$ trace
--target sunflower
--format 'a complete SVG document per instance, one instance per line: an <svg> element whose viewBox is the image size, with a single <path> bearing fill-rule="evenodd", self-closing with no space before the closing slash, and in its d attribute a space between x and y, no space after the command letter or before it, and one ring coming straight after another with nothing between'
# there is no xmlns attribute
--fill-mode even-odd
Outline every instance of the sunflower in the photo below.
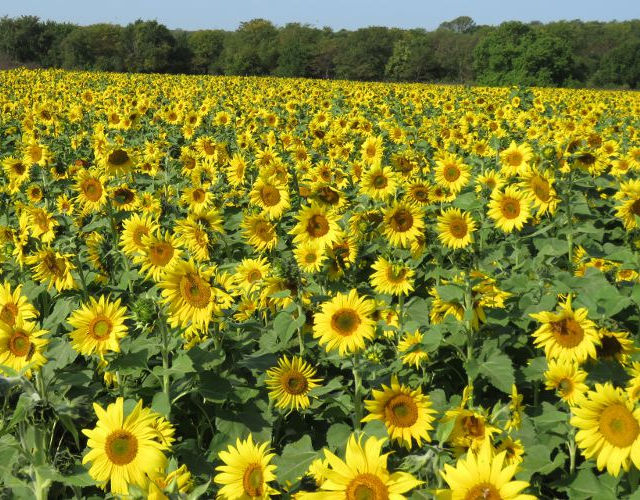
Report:
<svg viewBox="0 0 640 500"><path fill-rule="evenodd" d="M23 183L29 180L31 167L19 159L10 156L2 159L2 165L14 192L16 192Z"/></svg>
<svg viewBox="0 0 640 500"><path fill-rule="evenodd" d="M213 200L213 193L209 190L209 186L205 185L197 185L190 187L186 187L183 192L181 198L181 202L188 207L190 212L199 213L206 210L211 204Z"/></svg>
<svg viewBox="0 0 640 500"><path fill-rule="evenodd" d="M33 183L27 187L27 196L28 200L32 203L37 203L43 199L44 195L42 187L37 184Z"/></svg>
<svg viewBox="0 0 640 500"><path fill-rule="evenodd" d="M47 289L54 287L59 291L76 289L77 285L71 273L75 266L70 262L71 254L63 254L46 247L39 250L25 259L26 264L31 265L35 281L47 284Z"/></svg>
<svg viewBox="0 0 640 500"><path fill-rule="evenodd" d="M135 210L138 206L138 200L136 191L125 184L123 184L109 189L109 197L115 210L130 211Z"/></svg>
<svg viewBox="0 0 640 500"><path fill-rule="evenodd" d="M478 450L484 442L490 442L493 434L499 432L499 429L489 424L485 416L481 413L460 407L453 409L447 411L442 419L442 423L447 423L454 420L454 425L448 440L453 445L456 455L459 455L470 449L473 450Z"/></svg>
<svg viewBox="0 0 640 500"><path fill-rule="evenodd" d="M218 472L212 480L216 483L222 485L218 493L218 497L224 500L266 499L277 493L268 483L277 479L274 473L276 466L269 463L275 454L267 452L268 442L260 444L254 444L252 435L250 433L248 438L242 442L238 437L235 447L230 444L227 449L219 452L218 457L225 463L215 468Z"/></svg>
<svg viewBox="0 0 640 500"><path fill-rule="evenodd" d="M472 217L468 212L464 212L457 208L449 208L442 211L442 213L438 218L438 222L437 227L439 240L445 245L450 248L456 249L465 247L472 243L473 239L472 233L476 230L476 225Z"/></svg>
<svg viewBox="0 0 640 500"><path fill-rule="evenodd" d="M162 291L162 302L168 305L169 311L169 321L172 327L180 326L184 328L190 323L195 327L207 327L211 319L214 308L214 291L210 282L213 271L209 269L198 268L192 260L187 261L179 261L172 270L167 273L159 285Z"/></svg>
<svg viewBox="0 0 640 500"><path fill-rule="evenodd" d="M142 236L142 243L144 247L143 254L134 256L134 262L141 266L141 272L146 273L146 277L158 282L162 280L165 275L175 267L180 260L182 252L175 236L168 233L164 233L158 232L158 234L150 234Z"/></svg>
<svg viewBox="0 0 640 500"><path fill-rule="evenodd" d="M508 177L511 177L526 170L533 157L533 153L529 145L525 144L517 145L513 140L509 147L500 154L500 159L502 163L501 171Z"/></svg>
<svg viewBox="0 0 640 500"><path fill-rule="evenodd" d="M501 440L499 446L496 447L496 455L502 452L506 452L505 459L505 463L508 465L516 465L522 463L524 459L523 455L525 451L524 447L519 439L515 440L508 436Z"/></svg>
<svg viewBox="0 0 640 500"><path fill-rule="evenodd" d="M58 223L53 216L43 208L30 208L28 211L28 228L34 238L38 238L44 243L51 243L55 237L55 229L58 225Z"/></svg>
<svg viewBox="0 0 640 500"><path fill-rule="evenodd" d="M157 475L157 471L166 469L167 460L163 452L163 446L157 439L158 434L154 427L155 415L150 412L143 412L142 401L138 401L132 412L125 418L123 397L118 397L115 403L109 404L106 410L96 403L92 404L98 419L95 429L82 429L83 434L88 437L87 445L90 449L83 459L83 464L92 463L89 472L90 476L104 487L109 480L111 494L128 495L130 484L144 490L148 489L149 477Z"/></svg>
<svg viewBox="0 0 640 500"><path fill-rule="evenodd" d="M375 272L371 275L370 280L372 286L377 293L395 295L407 295L414 290L413 283L414 270L403 264L395 264L387 260L382 257L378 257L372 268Z"/></svg>
<svg viewBox="0 0 640 500"><path fill-rule="evenodd" d="M76 200L80 205L85 214L99 211L102 206L105 205L107 198L107 191L105 187L106 177L91 172L87 170L81 170L76 176L75 189L77 193Z"/></svg>
<svg viewBox="0 0 640 500"><path fill-rule="evenodd" d="M370 436L362 446L362 435L357 438L352 434L346 444L345 462L325 448L324 453L329 466L323 471L324 480L318 492L299 492L297 500L331 499L360 500L364 499L377 500L405 500L405 493L423 483L404 471L390 472L387 468L387 462L388 454L381 454L382 448L386 440Z"/></svg>
<svg viewBox="0 0 640 500"><path fill-rule="evenodd" d="M193 488L192 474L184 464L179 467L168 474L157 472L150 477L149 487L147 500L168 500L169 497L162 492L168 492L180 493L184 495L190 492Z"/></svg>
<svg viewBox="0 0 640 500"><path fill-rule="evenodd" d="M401 359L403 364L415 366L416 370L421 364L429 359L428 353L419 346L423 343L424 336L421 332L416 331L413 333L406 333L398 343L398 350L401 355Z"/></svg>
<svg viewBox="0 0 640 500"><path fill-rule="evenodd" d="M422 394L421 388L413 389L407 386L399 384L397 375L392 375L390 386L382 385L382 390L372 390L373 400L364 400L365 407L371 413L362 419L362 422L379 420L385 423L389 437L410 450L414 439L419 448L423 439L427 442L431 441L428 431L433 430L432 424L435 419L432 415L437 412L431 408L431 402L428 396Z"/></svg>
<svg viewBox="0 0 640 500"><path fill-rule="evenodd" d="M588 374L579 368L578 364L574 362L559 362L555 360L548 360L548 370L544 373L546 388L548 390L555 390L559 396L571 406L574 406L588 389L588 387L584 382Z"/></svg>
<svg viewBox="0 0 640 500"><path fill-rule="evenodd" d="M318 339L321 345L325 344L327 352L337 347L340 355L357 352L365 348L365 339L371 340L375 334L375 324L371 317L376 305L370 300L358 296L357 290L351 290L348 295L339 293L332 299L321 306L321 311L314 315L313 336Z"/></svg>
<svg viewBox="0 0 640 500"><path fill-rule="evenodd" d="M248 292L259 287L264 279L269 275L270 269L270 265L268 261L265 257L258 259L243 259L241 263L237 266L235 275L236 283L242 291Z"/></svg>
<svg viewBox="0 0 640 500"><path fill-rule="evenodd" d="M101 357L109 351L120 352L120 339L127 335L128 329L124 322L127 318L126 313L126 307L120 307L120 298L113 303L103 295L97 300L93 297L89 297L89 302L84 304L79 308L73 311L67 321L74 329L70 334L72 347L81 354L87 355L97 354Z"/></svg>
<svg viewBox="0 0 640 500"><path fill-rule="evenodd" d="M36 323L29 321L24 321L20 318L16 318L15 322L11 325L0 320L0 364L19 372L24 371L25 376L30 377L32 370L39 370L41 366L48 362L43 353L49 341L45 338L41 337L47 333L47 330L38 329ZM5 372L5 376L11 376L11 375Z"/></svg>
<svg viewBox="0 0 640 500"><path fill-rule="evenodd" d="M317 204L313 203L310 205L302 208L296 216L298 222L295 227L291 230L291 234L296 236L294 238L294 243L300 243L313 242L323 247L330 245L339 239L341 232L337 218L323 207Z"/></svg>
<svg viewBox="0 0 640 500"><path fill-rule="evenodd" d="M519 493L524 489L528 487L529 483L525 481L513 481L512 479L518 469L518 464L505 465L507 450L494 454L490 443L487 439L478 451L472 450L463 458L458 459L455 467L445 463L441 474L450 489L438 492L437 498L444 498L465 500L480 499L523 500L536 500L536 496Z"/></svg>
<svg viewBox="0 0 640 500"><path fill-rule="evenodd" d="M385 210L383 220L383 233L391 245L405 248L410 246L413 241L424 231L424 223L422 211L416 206L403 202L395 201L392 206Z"/></svg>
<svg viewBox="0 0 640 500"><path fill-rule="evenodd" d="M296 246L293 251L296 261L299 267L303 272L312 273L319 272L326 257L325 251L323 247L319 247L316 243L308 242Z"/></svg>
<svg viewBox="0 0 640 500"><path fill-rule="evenodd" d="M570 421L571 425L579 429L576 435L576 443L581 449L585 458L589 459L595 456L598 470L602 470L606 467L608 472L614 476L618 476L621 467L628 472L632 461L636 467L640 467L640 408L636 408L623 391L608 382L604 384L595 384L595 391L589 391L573 410L573 416Z"/></svg>
<svg viewBox="0 0 640 500"><path fill-rule="evenodd" d="M469 167L458 157L448 153L443 153L436 162L436 166L434 170L435 179L438 185L447 189L452 193L459 193L468 183L471 176Z"/></svg>
<svg viewBox="0 0 640 500"><path fill-rule="evenodd" d="M640 193L636 193L626 200L620 205L616 207L616 216L622 219L625 229L629 231L637 227L636 217L640 217Z"/></svg>
<svg viewBox="0 0 640 500"><path fill-rule="evenodd" d="M361 156L363 162L369 165L377 165L381 163L383 152L383 138L380 136L375 137L373 136L368 136L361 146Z"/></svg>
<svg viewBox="0 0 640 500"><path fill-rule="evenodd" d="M267 370L266 384L269 389L269 398L275 401L278 408L293 410L304 409L309 407L309 395L310 390L317 386L322 380L318 378L314 378L316 374L316 370L310 365L299 357L295 356L290 360L285 356L278 360L278 366Z"/></svg>
<svg viewBox="0 0 640 500"><path fill-rule="evenodd" d="M495 225L506 233L510 233L515 229L520 230L530 216L530 201L528 196L513 186L508 186L503 192L496 190L492 192L490 201L488 205L488 216L495 220Z"/></svg>
<svg viewBox="0 0 640 500"><path fill-rule="evenodd" d="M72 216L75 209L74 203L70 200L68 195L66 193L59 195L56 199L56 207L59 213L65 215Z"/></svg>
<svg viewBox="0 0 640 500"><path fill-rule="evenodd" d="M200 223L192 217L196 214L191 214L188 218L178 221L175 226L175 233L178 239L178 244L188 249L194 259L199 262L208 261L210 257L209 250L210 239L209 234L205 225Z"/></svg>
<svg viewBox="0 0 640 500"><path fill-rule="evenodd" d="M0 287L0 321L12 326L18 321L30 321L35 319L38 314L33 305L29 303L27 297L22 294L22 285L17 285L13 291L9 282L5 281Z"/></svg>
<svg viewBox="0 0 640 500"><path fill-rule="evenodd" d="M554 215L559 200L553 187L554 179L551 173L545 172L540 172L536 169L528 168L520 176L522 180L519 185L523 192L529 195L538 214L541 215L548 213Z"/></svg>
<svg viewBox="0 0 640 500"><path fill-rule="evenodd" d="M259 252L271 250L276 246L278 240L275 225L271 222L264 215L260 214L250 215L248 214L244 216L241 226L243 230L243 234L249 245L255 248Z"/></svg>
<svg viewBox="0 0 640 500"><path fill-rule="evenodd" d="M394 195L398 186L396 179L395 174L390 167L383 167L380 165L374 165L365 172L360 184L360 191L375 200L379 200L383 201Z"/></svg>
<svg viewBox="0 0 640 500"><path fill-rule="evenodd" d="M264 214L272 220L280 218L284 212L290 208L289 193L286 184L282 184L275 181L275 179L266 179L260 176L254 184L249 196L250 202L255 205L261 208Z"/></svg>
<svg viewBox="0 0 640 500"><path fill-rule="evenodd" d="M158 229L158 225L150 215L144 215L132 214L128 219L124 220L122 233L121 233L119 245L127 256L132 257L144 253L145 249L142 239L144 236L149 235Z"/></svg>
<svg viewBox="0 0 640 500"><path fill-rule="evenodd" d="M581 363L590 358L596 358L597 354L596 348L601 342L594 323L587 318L588 311L585 307L573 311L571 295L570 295L557 313L545 311L530 314L530 316L543 324L533 333L535 346L544 348L547 359L556 359L560 362L573 362Z"/></svg>
<svg viewBox="0 0 640 500"><path fill-rule="evenodd" d="M409 185L408 190L408 195L411 200L415 203L419 205L426 205L431 202L430 198L431 186L429 183L422 181L417 181Z"/></svg>
<svg viewBox="0 0 640 500"><path fill-rule="evenodd" d="M244 182L245 173L247 168L246 161L240 153L235 153L231 159L230 158L229 164L226 168L226 174L229 184L233 187L240 187Z"/></svg>
<svg viewBox="0 0 640 500"><path fill-rule="evenodd" d="M635 346L633 339L629 338L629 332L617 332L611 331L605 328L599 328L598 333L600 340L600 345L596 346L597 359L604 360L618 361L623 365L627 363L631 355L639 351Z"/></svg>
<svg viewBox="0 0 640 500"><path fill-rule="evenodd" d="M52 155L47 146L39 143L37 141L34 137L26 137L25 143L23 149L23 156L22 160L25 164L30 165L38 164L41 167L45 167L53 159Z"/></svg>
<svg viewBox="0 0 640 500"><path fill-rule="evenodd" d="M106 153L102 159L102 166L105 172L111 175L120 175L127 174L134 169L136 162L135 154L130 150L128 150L120 146L112 146Z"/></svg>
<svg viewBox="0 0 640 500"><path fill-rule="evenodd" d="M489 169L478 175L475 180L475 191L479 193L483 191L483 189L487 189L489 193L493 192L495 189L499 189L506 183L506 179L502 175L502 174L494 170Z"/></svg>

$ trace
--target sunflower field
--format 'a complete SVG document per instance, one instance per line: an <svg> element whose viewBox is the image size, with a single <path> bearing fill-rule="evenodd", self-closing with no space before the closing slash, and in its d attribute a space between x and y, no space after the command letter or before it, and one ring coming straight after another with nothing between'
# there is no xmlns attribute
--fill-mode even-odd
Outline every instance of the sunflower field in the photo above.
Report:
<svg viewBox="0 0 640 500"><path fill-rule="evenodd" d="M183 498L335 500L598 498L640 498L640 273L640 93L614 91L469 87L259 78L108 74L19 69L0 73L0 499Z"/></svg>

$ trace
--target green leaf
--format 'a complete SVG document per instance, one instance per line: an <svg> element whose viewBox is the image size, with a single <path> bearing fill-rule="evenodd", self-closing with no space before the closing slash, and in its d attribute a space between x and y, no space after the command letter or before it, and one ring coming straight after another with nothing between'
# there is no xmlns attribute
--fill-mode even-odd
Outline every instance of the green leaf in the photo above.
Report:
<svg viewBox="0 0 640 500"><path fill-rule="evenodd" d="M446 302L463 302L464 298L464 290L462 287L454 285L442 285L435 287L440 298L442 300Z"/></svg>
<svg viewBox="0 0 640 500"><path fill-rule="evenodd" d="M349 425L342 423L337 423L332 425L328 430L326 437L328 446L334 450L342 448L347 441L351 433L351 428Z"/></svg>
<svg viewBox="0 0 640 500"><path fill-rule="evenodd" d="M165 417L169 417L171 408L170 402L168 396L164 392L157 392L154 396L152 402L152 406L151 404L152 409L165 416Z"/></svg>
<svg viewBox="0 0 640 500"><path fill-rule="evenodd" d="M294 443L289 444L285 446L280 456L274 458L274 463L278 469L278 479L281 484L287 481L294 483L297 479L305 474L309 466L313 460L319 457L319 454L313 449L310 435L304 435L301 439Z"/></svg>
<svg viewBox="0 0 640 500"><path fill-rule="evenodd" d="M494 387L506 393L510 393L512 386L515 382L514 371L511 360L507 355L496 350L488 356L486 360L481 363L479 369L479 374L485 376Z"/></svg>

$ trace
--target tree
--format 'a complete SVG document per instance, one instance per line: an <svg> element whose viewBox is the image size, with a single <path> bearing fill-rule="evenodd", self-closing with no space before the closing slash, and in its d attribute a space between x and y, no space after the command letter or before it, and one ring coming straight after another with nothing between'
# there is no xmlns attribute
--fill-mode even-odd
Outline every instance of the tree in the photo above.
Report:
<svg viewBox="0 0 640 500"><path fill-rule="evenodd" d="M274 74L279 76L296 77L305 77L311 75L310 65L313 54L313 48L320 36L321 32L307 25L302 25L298 23L289 23L285 27L280 29L278 34L277 41L278 59Z"/></svg>
<svg viewBox="0 0 640 500"><path fill-rule="evenodd" d="M219 30L201 30L188 34L188 45L192 53L191 66L193 72L203 74L222 74L222 65L220 59L225 43L226 32Z"/></svg>
<svg viewBox="0 0 640 500"><path fill-rule="evenodd" d="M438 28L440 30L447 30L452 31L456 33L468 33L473 31L476 27L476 23L471 17L467 16L459 16L453 20L441 23Z"/></svg>
<svg viewBox="0 0 640 500"><path fill-rule="evenodd" d="M171 69L175 44L175 40L168 28L156 21L143 21L139 19L125 27L124 33L126 48L126 67L128 71L139 72L166 72Z"/></svg>
<svg viewBox="0 0 640 500"><path fill-rule="evenodd" d="M79 28L67 35L61 44L62 66L69 69L83 69L107 71L122 71L126 68L124 64L125 52L125 40L123 34L123 29L119 26L108 24L97 24Z"/></svg>
<svg viewBox="0 0 640 500"><path fill-rule="evenodd" d="M428 81L432 81L439 78L441 74L441 69L435 58L433 46L427 34L424 30L414 30L408 32L400 39L394 43L392 54L387 62L385 70L385 75L389 80L400 81L416 81L421 82Z"/></svg>
<svg viewBox="0 0 640 500"><path fill-rule="evenodd" d="M226 38L222 57L224 73L234 75L268 75L276 66L278 56L276 39L279 32L272 23L263 19L255 19L241 24L237 31Z"/></svg>
<svg viewBox="0 0 640 500"><path fill-rule="evenodd" d="M386 64L393 51L393 43L402 33L383 27L368 27L351 32L345 37L342 49L335 59L335 71L338 78L357 80L383 80Z"/></svg>

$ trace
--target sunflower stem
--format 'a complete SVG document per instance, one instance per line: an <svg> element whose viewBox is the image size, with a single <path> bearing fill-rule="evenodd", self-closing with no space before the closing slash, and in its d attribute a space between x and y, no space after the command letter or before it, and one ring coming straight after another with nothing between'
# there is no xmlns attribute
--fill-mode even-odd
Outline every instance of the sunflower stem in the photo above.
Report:
<svg viewBox="0 0 640 500"><path fill-rule="evenodd" d="M303 334L302 329L303 331L304 323L302 326L298 327L297 332L298 339L299 343L299 352L300 356L302 356L304 352L304 341ZM297 305L298 313L299 317L304 314L303 310L300 304Z"/></svg>
<svg viewBox="0 0 640 500"><path fill-rule="evenodd" d="M401 332L404 324L404 313L405 295L401 292L398 299L398 323L399 329Z"/></svg>
<svg viewBox="0 0 640 500"><path fill-rule="evenodd" d="M571 271L573 270L573 262L572 258L573 256L573 216L571 202L571 196L573 177L571 169L568 176L568 186L565 194L565 198L567 213L567 225L569 230L567 236L568 258L568 270Z"/></svg>
<svg viewBox="0 0 640 500"><path fill-rule="evenodd" d="M568 448L570 461L570 469L569 471L572 476L575 472L576 452L576 445L574 436L573 433L570 437L568 444Z"/></svg>
<svg viewBox="0 0 640 500"><path fill-rule="evenodd" d="M353 364L353 369L352 369L354 380L354 429L359 430L361 429L362 410L361 391L361 384L362 386L361 376L358 369L359 361L359 357L356 353L352 358Z"/></svg>
<svg viewBox="0 0 640 500"><path fill-rule="evenodd" d="M162 345L162 354L163 372L162 381L163 391L166 396L167 401L171 401L170 396L169 352L169 344L167 324L165 316L160 316L160 329Z"/></svg>

